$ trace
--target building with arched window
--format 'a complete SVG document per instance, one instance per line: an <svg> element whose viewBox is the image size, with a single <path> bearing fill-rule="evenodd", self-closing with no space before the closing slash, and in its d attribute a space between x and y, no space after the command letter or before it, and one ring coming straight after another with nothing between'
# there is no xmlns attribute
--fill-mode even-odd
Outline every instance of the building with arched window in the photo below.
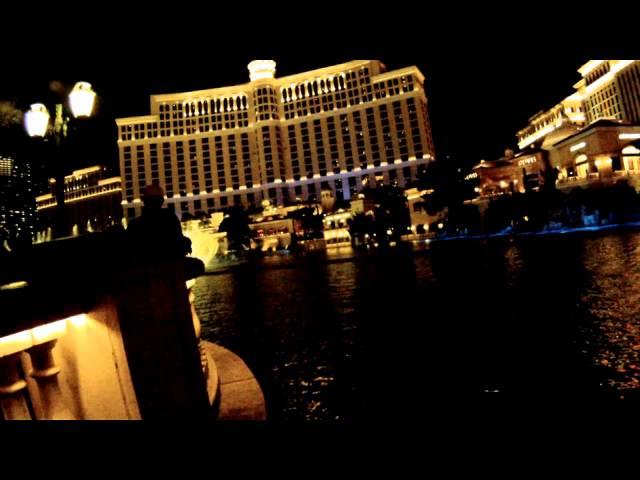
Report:
<svg viewBox="0 0 640 480"><path fill-rule="evenodd" d="M640 124L635 124L619 121L603 119L597 121L575 134L557 143L550 152L551 163L558 171L558 188L563 189L579 186L599 185L624 181L634 186L636 190L640 190Z"/></svg>
<svg viewBox="0 0 640 480"><path fill-rule="evenodd" d="M165 189L167 206L179 215L218 210L235 204L258 205L265 199L276 205L285 205L298 199L319 201L322 191L332 190L336 197L348 200L366 184L375 186L376 182L396 183L403 186L416 178L418 167L435 158L422 73L415 66L389 72L380 61L355 61L280 78L275 77L276 63L270 60L255 60L248 65L251 82L241 85L197 91L151 96L151 115L117 119L121 177L123 182L123 206L126 217L138 216L141 210L141 193L147 184L156 182Z"/></svg>

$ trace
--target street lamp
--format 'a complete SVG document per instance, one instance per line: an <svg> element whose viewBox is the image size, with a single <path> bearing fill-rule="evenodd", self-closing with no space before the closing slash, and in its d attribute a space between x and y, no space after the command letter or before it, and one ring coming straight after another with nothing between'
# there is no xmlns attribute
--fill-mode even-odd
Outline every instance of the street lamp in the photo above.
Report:
<svg viewBox="0 0 640 480"><path fill-rule="evenodd" d="M64 107L62 103L55 104L55 118L52 126L50 123L50 115L45 105L41 103L31 104L30 110L25 113L25 127L29 136L43 139L49 134L54 137L55 147L54 164L56 185L57 220L55 224L55 237L59 238L68 234L64 210L64 183L63 154L62 149L65 145L69 121L69 117L64 114ZM96 94L88 82L77 82L68 96L68 101L72 116L76 118L86 118L90 116L93 110Z"/></svg>

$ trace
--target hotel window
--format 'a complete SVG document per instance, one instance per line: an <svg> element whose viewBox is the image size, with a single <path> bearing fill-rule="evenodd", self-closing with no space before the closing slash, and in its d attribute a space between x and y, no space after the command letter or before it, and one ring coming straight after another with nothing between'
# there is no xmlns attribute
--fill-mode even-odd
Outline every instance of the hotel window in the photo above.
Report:
<svg viewBox="0 0 640 480"><path fill-rule="evenodd" d="M327 127L329 143L330 158L332 165L332 172L327 172L328 174L332 173L336 174L340 172L339 153L337 143L337 136L334 117L328 117L327 120Z"/></svg>
<svg viewBox="0 0 640 480"><path fill-rule="evenodd" d="M170 143L164 142L162 145L162 155L164 163L164 171L166 194L168 198L172 197L174 192L173 181L174 176L172 171L171 150Z"/></svg>
<svg viewBox="0 0 640 480"><path fill-rule="evenodd" d="M249 138L247 133L242 133L240 136L241 145L240 160L242 162L244 178L244 185L248 188L250 187L250 183L253 179L251 168L251 160Z"/></svg>
<svg viewBox="0 0 640 480"><path fill-rule="evenodd" d="M625 170L636 172L640 172L640 149L637 148L631 145L629 145L622 150L623 158L623 162Z"/></svg>
<svg viewBox="0 0 640 480"><path fill-rule="evenodd" d="M159 182L159 176L158 153L158 145L154 143L149 145L150 156L151 178L152 182Z"/></svg>
<svg viewBox="0 0 640 480"><path fill-rule="evenodd" d="M295 125L288 125L288 133L290 153L292 171L292 175L294 180L300 180L300 161L298 153L298 149L296 133Z"/></svg>
<svg viewBox="0 0 640 480"><path fill-rule="evenodd" d="M589 172L589 165L587 156L584 153L575 158L576 175L581 178L586 178Z"/></svg>
<svg viewBox="0 0 640 480"><path fill-rule="evenodd" d="M344 115L340 115L340 121L342 136L342 140L345 159L346 171L352 171L354 167L354 163L353 156L351 138L351 133L349 125L349 119L347 114L342 114Z"/></svg>
<svg viewBox="0 0 640 480"><path fill-rule="evenodd" d="M213 188L212 171L213 167L211 161L210 147L208 138L202 138L200 141L203 161L202 161L205 178L205 188L209 193Z"/></svg>
<svg viewBox="0 0 640 480"><path fill-rule="evenodd" d="M223 150L222 137L215 137L215 156L216 170L218 183L218 187L219 191L223 192L226 188L226 180L224 168L224 157Z"/></svg>
<svg viewBox="0 0 640 480"><path fill-rule="evenodd" d="M227 138L228 142L229 161L230 165L231 181L231 187L236 191L239 187L239 178L238 161L236 147L236 137L232 135Z"/></svg>
<svg viewBox="0 0 640 480"><path fill-rule="evenodd" d="M361 168L367 168L368 164L368 161L365 144L365 140L364 138L365 134L363 126L363 119L365 115L365 111L357 111L353 113L356 143L359 162Z"/></svg>

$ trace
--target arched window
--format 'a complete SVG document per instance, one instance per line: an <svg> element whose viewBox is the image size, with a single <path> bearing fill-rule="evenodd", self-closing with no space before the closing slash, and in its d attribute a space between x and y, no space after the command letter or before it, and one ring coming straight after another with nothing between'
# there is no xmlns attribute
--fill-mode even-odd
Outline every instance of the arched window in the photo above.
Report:
<svg viewBox="0 0 640 480"><path fill-rule="evenodd" d="M589 165L588 158L586 154L579 154L575 159L576 176L581 177L587 177L589 170Z"/></svg>
<svg viewBox="0 0 640 480"><path fill-rule="evenodd" d="M633 145L629 145L622 150L624 170L640 173L640 149L639 149Z"/></svg>

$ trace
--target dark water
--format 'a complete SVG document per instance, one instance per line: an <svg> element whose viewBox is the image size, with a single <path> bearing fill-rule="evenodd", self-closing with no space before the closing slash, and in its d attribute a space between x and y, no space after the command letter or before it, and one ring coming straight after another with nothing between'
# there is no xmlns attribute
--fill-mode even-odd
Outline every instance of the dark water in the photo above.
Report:
<svg viewBox="0 0 640 480"><path fill-rule="evenodd" d="M244 265L228 273L201 277L196 286L197 307L203 323L203 337L226 346L243 357L258 378L264 390L270 419L373 419L414 418L432 413L433 405L448 406L492 399L540 402L638 401L640 389L640 232L437 243L414 250L402 248L349 258L315 256L303 259L273 257L258 265Z"/></svg>

